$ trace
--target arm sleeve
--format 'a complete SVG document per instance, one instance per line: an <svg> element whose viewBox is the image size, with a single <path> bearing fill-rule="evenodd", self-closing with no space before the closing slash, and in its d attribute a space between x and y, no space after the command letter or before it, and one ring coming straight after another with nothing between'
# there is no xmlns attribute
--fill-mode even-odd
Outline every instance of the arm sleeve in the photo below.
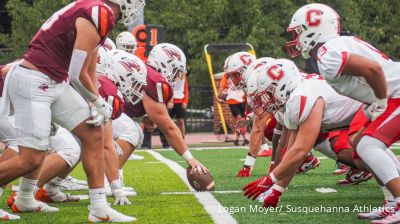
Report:
<svg viewBox="0 0 400 224"><path fill-rule="evenodd" d="M186 105L188 104L189 96L188 80L187 75L185 75L185 79L184 90L184 96L183 103L187 104Z"/></svg>
<svg viewBox="0 0 400 224"><path fill-rule="evenodd" d="M341 74L346 64L348 59L349 53L348 51L323 45L319 50L317 59L318 63L318 68L321 74L328 80L333 80L339 77L340 77Z"/></svg>

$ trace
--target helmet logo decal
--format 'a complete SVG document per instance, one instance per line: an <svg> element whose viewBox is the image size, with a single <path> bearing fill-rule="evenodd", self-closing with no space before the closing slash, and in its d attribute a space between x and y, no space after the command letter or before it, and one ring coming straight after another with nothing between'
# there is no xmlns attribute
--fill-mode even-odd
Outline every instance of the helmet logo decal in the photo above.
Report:
<svg viewBox="0 0 400 224"><path fill-rule="evenodd" d="M281 80L284 75L284 71L282 70L281 66L276 65L272 65L272 66L268 68L267 73L268 76L273 80L277 80L277 81Z"/></svg>
<svg viewBox="0 0 400 224"><path fill-rule="evenodd" d="M317 26L321 23L321 19L322 13L320 10L316 9L312 9L308 11L307 10L306 17L306 21L308 26L311 27Z"/></svg>
<svg viewBox="0 0 400 224"><path fill-rule="evenodd" d="M107 50L109 51L113 50L113 47L106 41L105 41L102 46L103 47Z"/></svg>
<svg viewBox="0 0 400 224"><path fill-rule="evenodd" d="M242 61L245 66L249 66L252 62L252 59L250 55L249 55L244 54L240 56L240 60Z"/></svg>
<svg viewBox="0 0 400 224"><path fill-rule="evenodd" d="M139 72L140 71L140 67L139 64L132 60L122 60L118 62L128 71L133 73L134 69Z"/></svg>
<svg viewBox="0 0 400 224"><path fill-rule="evenodd" d="M174 49L167 47L169 46L165 46L162 48L163 50L171 60L176 59L180 61L182 60L180 53Z"/></svg>

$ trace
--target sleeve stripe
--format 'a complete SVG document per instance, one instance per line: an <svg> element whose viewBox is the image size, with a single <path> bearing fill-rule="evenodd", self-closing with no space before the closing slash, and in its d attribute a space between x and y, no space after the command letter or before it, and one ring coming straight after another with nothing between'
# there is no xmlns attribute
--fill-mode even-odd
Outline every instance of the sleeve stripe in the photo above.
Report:
<svg viewBox="0 0 400 224"><path fill-rule="evenodd" d="M343 52L341 53L342 59L342 61L339 69L335 77L336 79L341 74L347 62L348 58L348 52Z"/></svg>
<svg viewBox="0 0 400 224"><path fill-rule="evenodd" d="M163 98L162 83L156 83L156 87L158 99L159 102L162 103L164 102Z"/></svg>
<svg viewBox="0 0 400 224"><path fill-rule="evenodd" d="M301 117L305 107L306 103L306 101L307 97L305 96L301 96L300 100L300 104L299 117L299 122L301 119Z"/></svg>
<svg viewBox="0 0 400 224"><path fill-rule="evenodd" d="M98 16L98 12L99 8L98 6L94 6L92 9L91 15L92 19L92 20L94 23L97 29L99 28L98 20L99 20Z"/></svg>
<svg viewBox="0 0 400 224"><path fill-rule="evenodd" d="M108 14L107 10L103 7L100 7L100 23L101 21L100 26L100 35L103 37L107 35L107 31L109 30L107 30L108 20Z"/></svg>

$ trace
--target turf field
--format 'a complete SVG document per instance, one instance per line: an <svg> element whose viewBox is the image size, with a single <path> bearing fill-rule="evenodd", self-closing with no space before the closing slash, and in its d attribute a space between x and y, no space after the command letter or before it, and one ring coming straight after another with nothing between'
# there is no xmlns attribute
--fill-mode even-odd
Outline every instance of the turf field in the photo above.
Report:
<svg viewBox="0 0 400 224"><path fill-rule="evenodd" d="M233 217L240 223L340 223L367 223L369 222L356 220L356 215L360 209L369 209L369 206L378 206L383 199L380 191L373 180L356 186L339 187L335 184L337 180L344 178L344 175L336 176L331 174L335 167L334 161L327 159L321 159L320 167L307 173L296 176L292 184L282 198L278 210L268 211L261 208L261 203L251 201L243 197L239 192L223 193L219 191L238 191L247 183L266 173L269 159L265 158L258 159L252 178L236 178L235 175L244 162L242 160L247 151L243 149L224 149L222 150L193 150L193 155L209 168L213 175L216 185L216 192L212 194L222 205L230 210ZM141 161L129 161L124 171L125 185L134 187L138 193L137 197L130 198L133 205L116 207L118 210L137 217L139 221L136 223L213 223L212 219L193 194L183 194L179 192L189 192L188 188L174 172L166 165L156 160L153 156L146 152L138 152L146 158ZM86 223L88 201L84 200L79 203L52 204L62 210L58 213L48 214L21 214L22 221L12 223ZM172 151L164 151L160 154L174 161L186 168L185 162ZM336 189L336 193L320 193L314 190L322 187ZM84 175L80 166L72 173L75 177L83 179ZM8 189L1 198L3 207L9 194ZM82 192L70 192L76 194L88 194L83 190ZM164 193L178 192L174 194L166 194ZM108 202L112 202L111 197Z"/></svg>

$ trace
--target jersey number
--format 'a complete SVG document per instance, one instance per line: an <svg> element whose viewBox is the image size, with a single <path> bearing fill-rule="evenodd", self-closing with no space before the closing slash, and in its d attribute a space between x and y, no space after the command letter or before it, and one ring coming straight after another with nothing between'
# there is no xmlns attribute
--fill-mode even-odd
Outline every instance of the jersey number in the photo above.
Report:
<svg viewBox="0 0 400 224"><path fill-rule="evenodd" d="M75 6L76 2L74 2L68 5L56 12L42 25L41 29L44 31L48 30L60 16L61 15L70 9Z"/></svg>

